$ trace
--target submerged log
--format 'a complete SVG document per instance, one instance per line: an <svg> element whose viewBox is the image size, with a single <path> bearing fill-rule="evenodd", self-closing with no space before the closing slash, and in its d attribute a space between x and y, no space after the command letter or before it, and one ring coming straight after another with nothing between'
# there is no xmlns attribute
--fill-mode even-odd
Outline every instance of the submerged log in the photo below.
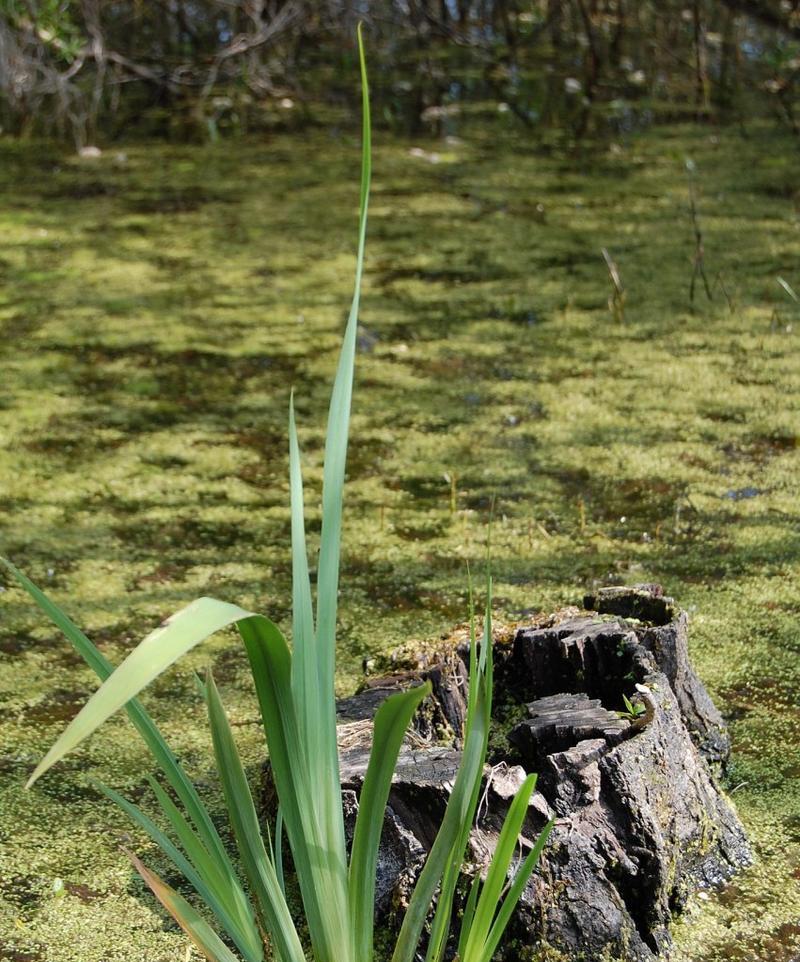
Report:
<svg viewBox="0 0 800 962"><path fill-rule="evenodd" d="M688 655L688 618L655 585L603 590L584 600L595 613L555 615L542 625L518 629L510 644L494 644L496 733L477 821L470 840L468 873L482 872L489 863L509 801L529 771L540 773L521 839L524 848L532 844L546 820L555 815L556 824L538 868L527 886L502 950L508 960L543 957L554 948L564 960L651 962L669 949L669 921L696 887L720 885L751 860L747 840L733 808L717 783L730 749L724 722L691 666ZM345 810L351 832L371 742L371 717L390 692L431 679L434 695L423 704L403 748L392 786L381 845L376 910L382 925L396 926L438 829L458 766L467 692L466 650L461 646L421 670L370 681L364 691L340 703L340 748ZM627 712L623 695L637 708Z"/></svg>

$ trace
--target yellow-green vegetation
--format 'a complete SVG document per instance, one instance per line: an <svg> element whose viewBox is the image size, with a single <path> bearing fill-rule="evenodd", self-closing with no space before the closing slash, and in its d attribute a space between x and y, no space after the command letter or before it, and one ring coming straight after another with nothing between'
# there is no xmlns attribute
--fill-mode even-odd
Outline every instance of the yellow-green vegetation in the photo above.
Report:
<svg viewBox="0 0 800 962"><path fill-rule="evenodd" d="M658 580L691 612L694 663L731 721L735 756L729 785L755 846L759 862L722 895L697 900L677 930L679 962L787 962L798 950L800 843L798 656L800 311L775 278L800 289L797 144L770 131L654 130L591 156L542 155L508 134L468 133L454 144L382 142L377 146L347 494L338 662L343 693L359 682L362 660L446 631L466 614L464 562L483 557L489 503L496 496L493 548L497 614L508 619L578 600L595 583ZM199 594L213 594L288 622L291 592L285 411L293 384L310 488L320 491L325 409L351 283L357 206L350 139L313 133L264 143L228 142L211 148L138 146L83 162L41 145L0 144L0 439L0 547L68 609L113 662L169 613ZM34 962L165 962L183 957L184 938L160 913L118 850L131 825L88 784L92 775L146 804L149 757L124 717L119 717L27 794L21 788L33 766L96 685L91 674L16 588L4 581L0 643L0 958ZM223 635L157 682L142 699L220 813L203 707L189 668L213 664L243 752L255 773L263 749L242 646ZM685 170L692 157L713 303L699 286L693 314L687 300L694 248ZM626 291L624 321L614 318L602 246L614 257ZM165 866L138 836L135 845L170 880ZM312 540L319 534L319 504L308 503Z"/></svg>

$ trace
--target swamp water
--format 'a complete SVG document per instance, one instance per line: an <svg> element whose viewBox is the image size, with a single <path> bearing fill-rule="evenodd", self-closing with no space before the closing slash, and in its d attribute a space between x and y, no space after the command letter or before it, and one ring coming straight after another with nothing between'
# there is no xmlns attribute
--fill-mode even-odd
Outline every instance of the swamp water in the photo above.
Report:
<svg viewBox="0 0 800 962"><path fill-rule="evenodd" d="M587 586L654 580L692 612L693 662L732 725L735 761L727 783L756 848L758 863L721 894L703 893L676 928L678 962L789 962L800 953L800 779L799 625L800 309L775 280L779 274L800 291L800 198L796 143L767 129L739 132L659 128L587 158L537 153L510 134L411 144L378 136L346 500L339 666L343 694L359 682L362 665L411 640L436 638L467 615L465 561L480 571L492 498L496 614L508 620L579 601ZM286 421L289 389L294 385L308 480L318 494L329 383L350 294L356 227L358 143L314 134L204 148L140 146L81 162L46 147L0 145L0 545L56 598L114 662L169 613L203 592L256 608L287 624L290 580ZM121 716L27 794L21 788L31 768L96 685L94 677L19 592L4 582L0 613L0 959L18 962L164 962L183 957L185 940L143 892L118 847L134 830L87 782L94 775L135 799L146 798L147 754ZM245 755L256 769L263 749L241 645L224 633L194 652L143 699L206 793L210 745L190 669L213 664ZM700 288L693 313L687 300L694 250L684 162L694 160L712 303ZM623 321L613 318L602 246L612 252L627 291ZM307 505L312 537L319 528L319 504Z"/></svg>

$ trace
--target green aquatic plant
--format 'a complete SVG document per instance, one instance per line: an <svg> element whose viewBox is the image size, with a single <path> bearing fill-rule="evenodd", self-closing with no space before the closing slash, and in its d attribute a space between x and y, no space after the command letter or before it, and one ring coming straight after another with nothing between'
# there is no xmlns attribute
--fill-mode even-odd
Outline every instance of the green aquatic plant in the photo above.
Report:
<svg viewBox="0 0 800 962"><path fill-rule="evenodd" d="M645 705L640 702L633 702L623 693L624 710L620 710L616 712L617 717L627 720L634 721L644 714L647 709Z"/></svg>
<svg viewBox="0 0 800 962"><path fill-rule="evenodd" d="M359 228L355 288L330 402L323 475L323 514L315 606L309 579L300 452L292 400L289 409L289 454L293 588L292 647L269 618L212 598L197 599L148 635L116 670L71 619L9 561L1 562L64 634L103 683L40 762L28 783L28 787L123 706L155 759L175 797L154 777L149 782L171 835L111 788L98 786L150 836L203 901L209 913L201 913L131 853L130 859L151 890L210 962L261 962L270 955L281 962L370 962L374 956L373 923L378 847L394 768L411 717L431 689L429 682L391 696L379 708L350 851L346 848L337 742L334 670L343 494L371 170L371 137L369 100L363 43L358 30L363 98L363 138ZM232 624L238 629L250 662L279 803L274 833L264 837L250 788L212 673L199 685L207 707L216 767L242 871L241 877L194 785L135 696L184 654L217 631ZM468 705L462 761L438 833L410 899L392 957L393 962L413 962L430 922L425 959L440 962L448 943L456 891L479 798L487 751L492 701L491 588L489 584L482 641L478 646L472 610ZM511 804L485 879L473 881L462 918L457 957L465 962L490 962L552 826L546 827L515 873L511 868L536 777L529 774ZM290 848L303 909L302 927L293 918L287 901L282 852L284 832Z"/></svg>

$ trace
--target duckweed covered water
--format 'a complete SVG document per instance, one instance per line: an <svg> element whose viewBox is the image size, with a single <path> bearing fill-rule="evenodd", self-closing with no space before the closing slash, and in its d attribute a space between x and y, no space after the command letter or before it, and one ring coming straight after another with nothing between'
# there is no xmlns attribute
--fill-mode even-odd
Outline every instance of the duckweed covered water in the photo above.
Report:
<svg viewBox="0 0 800 962"><path fill-rule="evenodd" d="M755 845L758 863L721 894L703 893L676 928L678 962L788 962L800 952L800 705L798 698L800 391L800 309L777 283L778 274L800 291L800 200L796 143L772 133L668 128L589 156L535 153L526 142L487 133L444 144L385 141L377 149L346 510L339 664L342 692L359 683L362 663L412 639L436 638L466 616L465 562L481 567L491 500L497 612L508 620L578 601L587 586L657 580L692 613L693 658L732 726L736 752L728 784ZM83 163L44 146L0 144L0 540L1 548L55 596L114 661L169 613L203 592L263 610L286 626L290 593L286 422L289 387L295 387L311 497L311 541L317 537L325 408L355 260L358 145L347 138L312 134L209 148L141 146ZM119 717L28 794L21 788L33 765L96 684L92 676L17 590L6 583L0 602L0 959L30 962L165 962L184 957L185 939L152 903L118 849L122 839L170 871L88 782L93 775L147 805L148 759L127 722ZM203 713L190 670L213 664L246 755L256 770L263 749L244 656L232 635L221 635L188 657L144 698L219 813ZM684 163L693 157L713 301L687 302L694 252ZM612 252L627 290L624 321L614 320L602 246Z"/></svg>

